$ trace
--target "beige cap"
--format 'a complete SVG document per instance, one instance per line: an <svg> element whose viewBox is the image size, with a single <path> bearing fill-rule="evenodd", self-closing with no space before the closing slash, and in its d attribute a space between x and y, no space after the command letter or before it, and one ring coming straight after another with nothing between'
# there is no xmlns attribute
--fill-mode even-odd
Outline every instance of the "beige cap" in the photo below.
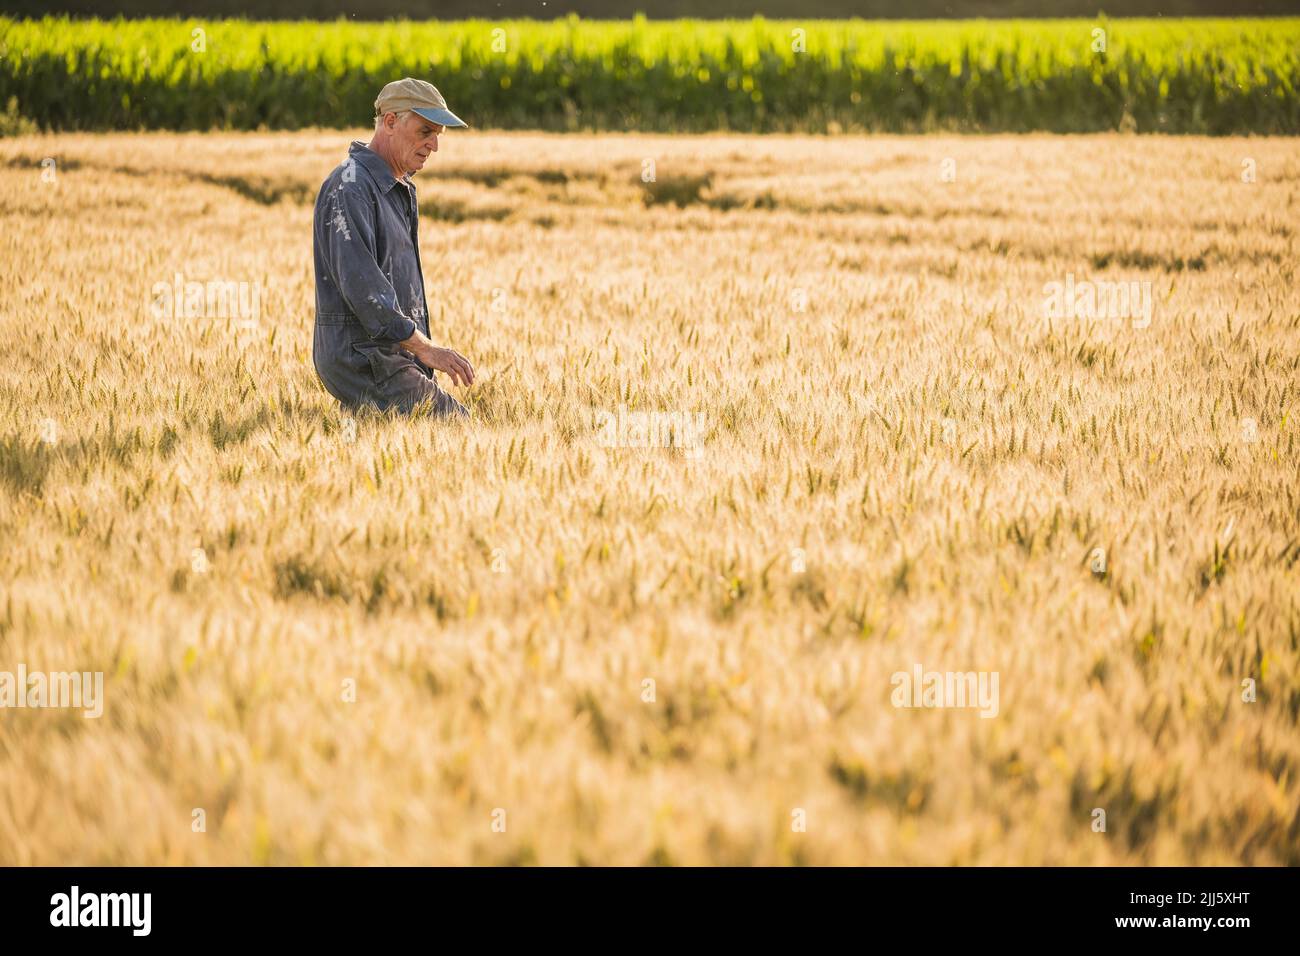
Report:
<svg viewBox="0 0 1300 956"><path fill-rule="evenodd" d="M448 127L468 127L468 125L448 109L445 99L436 87L426 81L409 77L391 82L384 86L375 102L376 115L381 116L387 113L411 110L429 121Z"/></svg>

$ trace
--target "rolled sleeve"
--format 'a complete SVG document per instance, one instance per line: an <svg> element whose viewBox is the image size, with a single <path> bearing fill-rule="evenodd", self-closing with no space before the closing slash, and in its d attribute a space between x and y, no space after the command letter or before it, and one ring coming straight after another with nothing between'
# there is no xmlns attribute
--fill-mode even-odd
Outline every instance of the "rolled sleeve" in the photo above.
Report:
<svg viewBox="0 0 1300 956"><path fill-rule="evenodd" d="M371 339L379 340L404 341L413 335L417 327L416 321L402 312L393 284L379 267L376 242L375 210L370 197L354 184L335 183L327 201L328 218L324 225L325 258L335 285Z"/></svg>

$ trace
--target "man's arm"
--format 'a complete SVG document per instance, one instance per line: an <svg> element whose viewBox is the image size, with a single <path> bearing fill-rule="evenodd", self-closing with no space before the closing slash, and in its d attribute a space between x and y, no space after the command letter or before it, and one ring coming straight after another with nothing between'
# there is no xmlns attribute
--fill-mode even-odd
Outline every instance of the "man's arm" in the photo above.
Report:
<svg viewBox="0 0 1300 956"><path fill-rule="evenodd" d="M423 333L416 329L409 338L399 343L401 347L410 352L427 367L441 371L451 376L456 385L468 385L473 383L474 377L473 369L468 360L454 350L435 346Z"/></svg>
<svg viewBox="0 0 1300 956"><path fill-rule="evenodd" d="M376 247L374 213L369 197L362 188L339 183L334 186L324 205L324 211L328 218L321 231L331 278L371 339L398 342L409 339L417 329L415 321L401 311L394 287L378 265Z"/></svg>
<svg viewBox="0 0 1300 956"><path fill-rule="evenodd" d="M395 291L377 263L374 218L369 199L362 190L339 185L328 199L327 209L330 215L325 231L331 273L340 291L372 339L394 340L429 368L447 373L458 386L472 384L474 377L472 366L463 356L453 350L435 346L399 308Z"/></svg>

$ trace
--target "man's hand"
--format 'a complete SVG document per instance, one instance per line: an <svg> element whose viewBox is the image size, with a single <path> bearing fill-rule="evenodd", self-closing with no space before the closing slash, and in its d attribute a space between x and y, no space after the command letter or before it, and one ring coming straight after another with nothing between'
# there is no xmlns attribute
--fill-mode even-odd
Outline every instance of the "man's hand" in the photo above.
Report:
<svg viewBox="0 0 1300 956"><path fill-rule="evenodd" d="M430 346L430 357L420 359L430 368L441 371L451 376L454 382L459 385L469 385L473 383L474 373L471 365L467 359L453 349Z"/></svg>
<svg viewBox="0 0 1300 956"><path fill-rule="evenodd" d="M455 350L436 346L417 329L410 338L399 343L401 347L411 353L427 367L448 374L456 385L471 385L474 380L474 371L468 360Z"/></svg>

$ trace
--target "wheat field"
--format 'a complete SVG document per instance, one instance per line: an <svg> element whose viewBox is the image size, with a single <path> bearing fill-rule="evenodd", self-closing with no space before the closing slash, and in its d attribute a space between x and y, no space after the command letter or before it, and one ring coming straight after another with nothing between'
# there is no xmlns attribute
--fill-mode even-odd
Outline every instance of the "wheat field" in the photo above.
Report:
<svg viewBox="0 0 1300 956"><path fill-rule="evenodd" d="M468 355L480 380L455 393L475 414L470 424L342 413L312 373L311 202L354 132L42 135L0 140L0 333L0 667L104 672L103 716L35 708L0 710L0 864L1300 864L1300 495L1296 407L1300 395L1300 150L1287 138L642 136L451 133L417 182L433 340ZM917 669L998 674L998 711L893 706L892 675ZM1048 284L1131 280L1150 292L1149 321L1046 315ZM159 287L214 281L244 283L259 296L252 317L160 311ZM701 424L695 447L649 447L599 424L649 411Z"/></svg>

